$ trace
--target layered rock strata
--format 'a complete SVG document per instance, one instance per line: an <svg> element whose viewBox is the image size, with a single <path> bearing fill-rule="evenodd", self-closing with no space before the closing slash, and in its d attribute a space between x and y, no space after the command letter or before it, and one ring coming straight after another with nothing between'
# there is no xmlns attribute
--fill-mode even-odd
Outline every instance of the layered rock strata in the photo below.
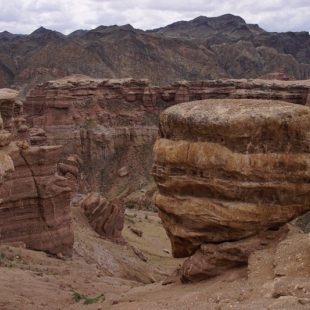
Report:
<svg viewBox="0 0 310 310"><path fill-rule="evenodd" d="M24 110L31 128L30 142L37 145L41 143L58 144L63 146L61 157L67 157L71 154L76 154L81 160L81 172L90 185L93 191L99 191L110 198L118 196L124 192L139 190L139 183L148 183L151 178L149 170L152 160L152 153L146 150L152 149L157 133L157 121L159 112L162 107L156 106L154 94L150 89L148 80L136 80L132 79L112 80L105 79L97 80L78 75L47 83L37 87L27 98ZM124 166L128 167L126 176L120 178L118 171ZM114 186L115 180L120 181Z"/></svg>
<svg viewBox="0 0 310 310"><path fill-rule="evenodd" d="M180 280L183 282L198 282L222 274L228 270L247 266L249 258L254 252L259 251L273 250L286 236L289 230L289 226L285 225L278 230L268 230L261 234L255 235L241 240L230 242L225 242L217 244L211 243L203 243L196 252L183 263L180 274Z"/></svg>
<svg viewBox="0 0 310 310"><path fill-rule="evenodd" d="M56 116L55 112L46 117L42 117L49 108L55 108L64 109L63 113L70 109L68 124L73 117L76 122L84 123L85 119L92 119L98 115L100 124L109 125L115 125L119 120L113 112L124 108L119 117L132 123L139 124L145 122L142 112L146 110L153 112L159 112L165 103L172 104L196 100L229 98L234 99L259 99L282 100L299 104L306 105L310 84L310 80L290 81L271 79L221 79L215 80L177 81L170 85L160 87L151 85L148 79L94 79L79 74L54 81L47 82L36 86L27 96L24 111L35 120L35 125L45 124L45 126L56 125L55 120L49 121L52 115ZM97 103L95 110L93 103ZM60 115L57 120L61 121Z"/></svg>
<svg viewBox="0 0 310 310"><path fill-rule="evenodd" d="M28 248L45 251L56 254L60 252L67 255L71 255L74 240L72 226L71 214L69 206L71 189L67 185L67 179L58 175L56 171L56 166L62 146L30 147L27 140L19 141L13 141L20 137L16 119L20 117L21 104L17 99L17 92L14 97L10 91L6 96L3 92L0 101L0 111L4 116L0 126L11 129L13 133L0 129L0 243L20 241L25 243ZM28 131L23 129L26 138Z"/></svg>
<svg viewBox="0 0 310 310"><path fill-rule="evenodd" d="M77 154L82 161L81 171L93 190L102 192L108 199L141 189L139 184L147 184L151 179L149 171L153 160L151 151L157 134L158 116L162 110L177 103L194 100L230 98L248 98L282 100L303 105L307 105L310 81L298 81L226 80L180 81L166 87L157 87L150 84L149 80L143 79L93 79L79 74L39 85L27 96L24 108L30 128L30 139L31 145L63 145L61 157L67 157L71 154ZM127 172L125 177L120 178L118 172L123 166L127 166Z"/></svg>
<svg viewBox="0 0 310 310"><path fill-rule="evenodd" d="M76 194L81 193L79 194L87 193L89 190L89 186L82 177L83 176L79 168L83 165L83 164L82 160L75 154L73 154L66 157L61 158L57 165L58 171L58 173L62 176L66 177L68 181L68 185L71 189L73 197Z"/></svg>
<svg viewBox="0 0 310 310"><path fill-rule="evenodd" d="M310 148L310 112L309 108L278 101L250 100L232 100L225 99L196 101L173 106L164 111L160 117L159 136L154 147L154 164L152 172L159 189L154 196L154 202L159 209L159 213L172 244L173 256L178 257L190 256L204 243L216 243L240 240L278 227L309 210L310 192L309 180L310 174L309 152Z"/></svg>
<svg viewBox="0 0 310 310"><path fill-rule="evenodd" d="M125 205L116 199L109 201L100 195L99 193L93 192L86 198L82 201L81 206L83 209L85 214L88 218L91 225L94 229L100 236L113 241L120 244L124 244L125 242L121 234L121 232L124 226L125 214Z"/></svg>

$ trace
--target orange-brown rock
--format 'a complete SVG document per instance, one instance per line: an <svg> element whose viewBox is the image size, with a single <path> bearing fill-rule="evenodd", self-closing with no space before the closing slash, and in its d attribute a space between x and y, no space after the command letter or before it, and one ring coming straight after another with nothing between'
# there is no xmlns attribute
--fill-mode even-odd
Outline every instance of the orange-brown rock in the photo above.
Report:
<svg viewBox="0 0 310 310"><path fill-rule="evenodd" d="M282 81L247 80L223 80L180 81L165 87L154 87L145 79L95 79L80 75L76 75L39 85L28 95L24 108L30 127L30 139L31 145L62 145L61 158L66 158L72 154L76 154L83 161L80 167L84 178L89 184L92 190L100 192L109 199L119 196L123 197L139 189L141 183L147 184L151 181L150 170L153 160L151 151L157 134L158 116L162 110L181 101L209 99L214 98L243 98L283 100L303 105L308 102L309 81L296 81L292 82ZM81 178L76 179L70 172L67 176L70 180L74 192L79 188L85 188L85 184L80 183ZM126 177L120 177L119 170L125 166L128 173Z"/></svg>
<svg viewBox="0 0 310 310"><path fill-rule="evenodd" d="M92 192L89 196L82 201L81 206L84 210L85 215L87 216L91 225L98 234L103 237L111 240L115 242L120 244L124 244L125 242L121 234L122 228L123 230L125 216L124 215L125 209L125 205L116 199L109 201L103 197L98 193Z"/></svg>
<svg viewBox="0 0 310 310"><path fill-rule="evenodd" d="M37 128L33 127L29 129L30 141L31 145L38 146L48 145L47 144L47 138L45 132L42 128Z"/></svg>
<svg viewBox="0 0 310 310"><path fill-rule="evenodd" d="M13 163L12 158L2 151L0 149L0 185L7 179L10 174L14 172L15 168ZM1 196L0 198L0 204L1 202ZM1 134L0 132L0 136L1 138Z"/></svg>
<svg viewBox="0 0 310 310"><path fill-rule="evenodd" d="M269 229L278 227L309 210L310 190L308 181L310 177L310 163L309 159L310 145L309 139L310 127L310 108L278 101L222 99L224 100L205 100L181 104L169 108L161 114L159 136L154 147L154 158L153 175L159 190L154 196L154 202L159 209L159 213L172 244L173 256L180 257L192 255L203 243L216 243L240 240L263 232Z"/></svg>
<svg viewBox="0 0 310 310"><path fill-rule="evenodd" d="M289 228L285 225L278 230L268 230L261 234L252 236L241 240L216 244L212 243L203 243L196 252L183 263L180 275L181 282L198 282L222 274L230 269L243 267L248 265L248 260L251 254L259 250L265 250L271 248L275 248L286 236L289 230Z"/></svg>
<svg viewBox="0 0 310 310"><path fill-rule="evenodd" d="M86 193L89 191L87 182L84 179L84 175L82 171L80 171L80 166L83 165L83 161L75 154L74 154L69 155L69 156L61 158L59 162L58 163L58 170L59 174L67 178L68 181L68 185L71 189L73 195L74 195L78 193Z"/></svg>
<svg viewBox="0 0 310 310"><path fill-rule="evenodd" d="M21 148L12 143L0 150L12 159L15 171L0 185L0 218L1 234L0 238L1 242L23 241L28 248L55 253L61 252L68 255L72 254L72 248L74 239L73 235L71 215L69 206L71 189L67 185L67 179L60 176L56 173L56 165L61 148L51 146Z"/></svg>
<svg viewBox="0 0 310 310"><path fill-rule="evenodd" d="M103 192L105 196L111 197L119 196L125 189L138 190L140 182L146 182L151 179L149 169L152 159L152 153L144 149L151 150L157 134L157 122L159 111L164 108L156 103L156 94L150 87L148 80L122 79L111 80L107 79L93 79L83 76L77 75L41 85L34 89L27 98L24 110L31 128L30 142L37 146L45 143L63 145L62 156L66 157L71 154L77 154L82 160L81 167L85 177L91 186L93 190ZM122 178L117 187L113 185L119 178L118 170L125 166L130 173L130 178ZM115 191L116 187L120 188Z"/></svg>
<svg viewBox="0 0 310 310"><path fill-rule="evenodd" d="M23 108L23 104L18 98L19 92L15 90L9 89L0 89L0 130L5 130L9 132L10 136L10 140L18 140L20 139L29 140L28 130L28 126L26 124L26 120L21 115ZM1 140L0 145L1 147Z"/></svg>
<svg viewBox="0 0 310 310"><path fill-rule="evenodd" d="M27 127L21 128L25 121L20 116L22 108L21 103L17 101L17 92L2 90L0 94L0 112L1 124L6 130L0 130L0 242L24 242L28 248L55 253L61 252L67 255L71 255L74 240L72 226L71 214L69 206L71 189L67 186L67 179L58 175L56 171L56 165L61 150L60 146L31 147L27 140L13 142L22 136L29 137Z"/></svg>

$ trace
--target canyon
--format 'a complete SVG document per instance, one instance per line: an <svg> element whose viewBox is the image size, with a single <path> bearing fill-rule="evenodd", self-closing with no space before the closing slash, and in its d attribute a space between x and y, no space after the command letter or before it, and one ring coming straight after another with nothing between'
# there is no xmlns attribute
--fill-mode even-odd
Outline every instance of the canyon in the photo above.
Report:
<svg viewBox="0 0 310 310"><path fill-rule="evenodd" d="M307 236L292 224L282 225L308 210L307 129L310 81L286 81L281 71L273 75L285 80L225 79L188 81L182 80L167 86L153 86L149 79L97 79L81 75L67 76L38 85L21 101L17 91L5 89L0 92L0 177L1 265L5 279L30 279L40 290L38 301L33 301L28 290L22 290L28 301L16 297L15 302L6 297L1 306L8 309L18 306L26 309L43 304L51 309L58 308L57 291L67 307L83 307L72 299L72 292L83 291L85 295L105 295L104 307L114 309L145 307L149 309L197 308L224 309L260 309L261 305L274 309L281 304L305 307L309 304L307 280ZM196 218L186 206L205 198L201 193L207 193L210 200L231 199L226 203L242 208L237 212L213 213L214 223L209 224L202 214ZM222 264L208 270L210 279L195 286L180 285L180 281L193 282L205 280L206 270L198 270L196 275L190 274L205 258L206 253L219 258ZM172 243L172 249L157 216L146 209L152 204L152 197L157 188L152 173L159 188L154 200ZM197 114L189 125L181 120L190 105ZM257 224L251 221L252 216L242 213L246 204L256 214L260 214ZM124 214L125 208L133 204L144 207L144 211L135 209L130 213ZM51 294L52 305L45 297L49 287L45 280L56 289ZM164 201L169 192L171 210L165 211ZM213 125L206 131L203 119L209 119ZM8 287L1 287L10 296L18 296ZM232 248L224 243L232 239L238 243ZM172 110L181 111L178 116L166 116ZM196 220L200 223L197 231L190 231ZM218 233L212 235L204 230L208 226ZM143 232L142 236L134 235L131 227ZM170 252L176 257L194 255L186 259L171 258ZM184 216L173 212L184 207ZM208 101L212 107L208 114L205 106ZM220 243L215 250L208 242ZM45 270L38 266L41 260L46 266ZM21 256L29 266L25 270L22 261ZM48 253L34 252L28 249L42 250ZM270 217L270 207L277 211ZM98 309L98 305L89 305L90 309ZM223 262L232 269L222 268ZM211 287L223 287L222 292ZM215 178L213 183L204 177ZM208 162L210 152L215 155ZM234 252L237 260L230 260ZM294 255L293 261L285 258ZM292 170L297 174L286 174ZM210 295L206 298L206 289ZM220 272L212 273L217 268Z"/></svg>
<svg viewBox="0 0 310 310"><path fill-rule="evenodd" d="M5 181L1 186L2 196L2 204L11 204L15 201L24 199L32 201L37 194L39 203L38 216L47 226L67 230L69 243L72 247L73 238L70 226L69 203L71 195L82 194L99 193L109 200L118 199L123 207L114 209L117 214L127 205L131 203L148 207L152 202L152 196L156 189L151 173L153 158L152 150L158 131L158 116L161 111L176 104L194 100L227 99L240 100L246 98L264 100L281 100L304 106L309 106L309 81L255 80L240 80L224 79L220 80L180 81L164 87L152 86L148 79L94 79L80 75L75 75L37 85L28 95L23 103L19 100L17 91L8 90L1 102L2 128L2 150L3 156L1 172ZM52 204L56 202L67 216L62 224L55 214L54 223L46 223L45 209L41 205ZM110 216L114 217L113 212L109 215L104 210L105 220L95 229L105 231L104 227ZM120 234L115 232L109 236L120 240ZM53 252L69 252L59 248ZM117 227L123 227L120 221ZM54 175L57 165L58 173ZM108 208L109 204L101 202ZM3 215L3 223L7 216ZM12 193L11 186L16 192ZM6 194L10 189L11 195ZM33 227L34 234L37 229ZM47 186L50 190L44 190ZM186 126L179 131L185 130Z"/></svg>
<svg viewBox="0 0 310 310"><path fill-rule="evenodd" d="M131 193L145 190L146 200L150 200L155 188L150 171L153 160L152 150L158 131L158 117L159 113L170 106L183 102L210 99L257 99L280 100L301 105L310 105L309 87L310 81L252 80L236 80L226 79L220 80L182 81L176 82L169 86L162 87L150 85L150 81L146 79L139 80L131 79L94 79L79 75L74 75L39 85L27 95L23 109L25 117L30 128L30 142L34 145L63 145L60 156L65 160L70 155L75 154L81 177L75 172L71 179L81 178L86 181L91 189L102 193L109 198L124 198ZM85 184L80 186L83 193L88 190ZM126 173L120 173L122 168Z"/></svg>

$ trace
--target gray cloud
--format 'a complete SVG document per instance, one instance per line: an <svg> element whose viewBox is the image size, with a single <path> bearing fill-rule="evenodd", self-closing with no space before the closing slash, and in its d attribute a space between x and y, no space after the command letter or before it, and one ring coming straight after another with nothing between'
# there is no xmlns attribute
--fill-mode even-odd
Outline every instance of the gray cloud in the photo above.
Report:
<svg viewBox="0 0 310 310"><path fill-rule="evenodd" d="M271 31L309 31L308 22L310 18L310 4L308 0L295 0L289 2L285 0L254 0L241 0L237 2L229 0L222 0L219 4L218 0L180 0L176 1L158 0L134 0L130 1L116 0L12 0L0 2L0 32L6 30L15 33L30 33L41 26L68 34L77 29L91 29L101 25L121 25L129 23L137 28L150 29L161 27L179 20L189 20L201 15L208 16L218 16L228 13L239 15L249 23L256 23L266 30Z"/></svg>

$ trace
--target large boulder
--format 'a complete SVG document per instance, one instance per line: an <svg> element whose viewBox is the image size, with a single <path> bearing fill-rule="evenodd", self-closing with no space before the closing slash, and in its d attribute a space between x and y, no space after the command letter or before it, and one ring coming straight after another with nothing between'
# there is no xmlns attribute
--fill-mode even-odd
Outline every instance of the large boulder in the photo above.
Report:
<svg viewBox="0 0 310 310"><path fill-rule="evenodd" d="M185 103L168 108L160 116L159 136L154 147L154 164L152 172L159 189L154 196L154 202L159 209L159 213L171 242L174 257L184 257L192 255L203 243L217 243L240 240L278 227L304 213L310 209L310 156L310 108L279 101L222 99L224 100L205 100Z"/></svg>
<svg viewBox="0 0 310 310"><path fill-rule="evenodd" d="M81 206L85 214L89 220L90 224L98 234L102 237L110 240L116 243L120 244L124 244L125 242L121 234L121 232L124 226L125 214L125 205L121 201L116 198L111 201L109 201L96 192L92 192L81 202Z"/></svg>

